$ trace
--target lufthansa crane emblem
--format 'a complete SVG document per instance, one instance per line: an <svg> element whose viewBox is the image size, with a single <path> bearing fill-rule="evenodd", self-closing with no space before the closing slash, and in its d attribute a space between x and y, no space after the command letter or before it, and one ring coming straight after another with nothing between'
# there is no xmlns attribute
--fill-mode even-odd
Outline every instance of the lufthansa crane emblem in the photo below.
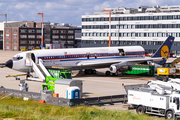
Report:
<svg viewBox="0 0 180 120"><path fill-rule="evenodd" d="M169 51L169 49L167 45L164 45L161 49L161 57L166 57L164 58L168 57Z"/></svg>

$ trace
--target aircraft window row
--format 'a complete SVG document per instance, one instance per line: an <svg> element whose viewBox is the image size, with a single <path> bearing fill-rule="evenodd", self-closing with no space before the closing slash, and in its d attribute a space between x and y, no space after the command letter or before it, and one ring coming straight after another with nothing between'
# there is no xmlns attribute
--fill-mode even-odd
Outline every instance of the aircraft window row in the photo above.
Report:
<svg viewBox="0 0 180 120"><path fill-rule="evenodd" d="M180 28L180 24L148 24L134 25L135 24L131 25L126 25L120 24L122 25L111 25L111 29L139 29L143 28L141 29L153 28L157 29L158 28ZM109 29L109 25L84 25L83 24L82 29Z"/></svg>
<svg viewBox="0 0 180 120"><path fill-rule="evenodd" d="M167 36L171 35L175 37L180 37L180 33L171 33L163 32L165 33L161 32L155 33L157 32L153 33L155 32L145 33L139 33L131 32L133 33L130 32L128 33L111 33L111 37L169 37ZM98 37L105 37L109 36L109 33L82 33L82 36L85 37L91 36ZM100 44L105 44L103 43L102 43Z"/></svg>
<svg viewBox="0 0 180 120"><path fill-rule="evenodd" d="M126 55L130 55L141 54L145 54L145 52L133 52L131 53L126 53Z"/></svg>
<svg viewBox="0 0 180 120"><path fill-rule="evenodd" d="M169 20L180 19L180 15L167 15L163 16L142 16L128 17L111 17L111 21L131 21L146 20ZM98 18L82 18L82 22L86 22L97 21L109 21L109 17L100 17Z"/></svg>
<svg viewBox="0 0 180 120"><path fill-rule="evenodd" d="M71 55L67 55L69 56L58 56L44 57L39 57L39 59L46 59L59 58L71 58ZM92 54L88 55L91 57L98 56L109 56L120 55L117 53L113 53L111 54L98 54L94 55L96 54ZM72 55L72 58L83 57L87 57L87 55ZM14 57L13 59L15 59ZM18 59L19 59L19 58L18 57ZM21 57L21 59L22 59L22 58Z"/></svg>

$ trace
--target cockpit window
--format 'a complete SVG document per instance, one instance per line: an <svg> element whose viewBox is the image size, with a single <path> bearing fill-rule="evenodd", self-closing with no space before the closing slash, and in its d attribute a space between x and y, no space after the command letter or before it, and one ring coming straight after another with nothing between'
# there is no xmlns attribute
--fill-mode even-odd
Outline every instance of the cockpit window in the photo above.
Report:
<svg viewBox="0 0 180 120"><path fill-rule="evenodd" d="M23 59L23 57L17 56L15 57L13 57L13 59L17 59L18 60Z"/></svg>

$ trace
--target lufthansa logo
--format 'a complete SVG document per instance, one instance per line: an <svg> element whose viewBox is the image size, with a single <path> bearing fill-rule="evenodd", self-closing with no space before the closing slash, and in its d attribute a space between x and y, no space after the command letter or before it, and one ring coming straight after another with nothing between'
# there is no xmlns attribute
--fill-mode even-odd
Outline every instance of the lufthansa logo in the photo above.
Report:
<svg viewBox="0 0 180 120"><path fill-rule="evenodd" d="M169 49L167 45L164 45L161 49L161 57L163 57L167 58L169 53Z"/></svg>

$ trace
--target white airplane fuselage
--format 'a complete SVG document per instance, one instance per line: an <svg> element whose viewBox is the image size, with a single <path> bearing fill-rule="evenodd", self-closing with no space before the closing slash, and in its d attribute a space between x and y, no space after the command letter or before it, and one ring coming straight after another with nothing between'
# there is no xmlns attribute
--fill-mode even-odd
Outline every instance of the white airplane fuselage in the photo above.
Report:
<svg viewBox="0 0 180 120"><path fill-rule="evenodd" d="M122 47L109 47L89 48L81 48L61 49L50 49L36 50L28 51L17 54L11 59L12 65L8 66L13 69L24 72L32 71L31 67L26 66L26 53L31 53L32 55L32 60L36 63L38 63L38 59L42 59L43 61L44 66L50 66L65 67L75 69L86 69L105 68L110 67L111 64L118 63L121 61L126 60L130 60L141 59L145 57L145 51L143 47L139 46L124 46Z"/></svg>

